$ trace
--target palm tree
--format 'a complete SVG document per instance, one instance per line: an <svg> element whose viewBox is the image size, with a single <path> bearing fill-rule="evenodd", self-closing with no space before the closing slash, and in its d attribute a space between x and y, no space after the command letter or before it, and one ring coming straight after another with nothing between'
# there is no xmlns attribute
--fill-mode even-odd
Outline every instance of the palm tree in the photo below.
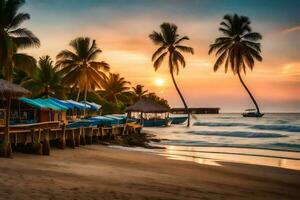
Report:
<svg viewBox="0 0 300 200"><path fill-rule="evenodd" d="M258 114L260 115L260 110L258 105L255 99L241 77L241 72L246 74L246 70L247 66L251 71L254 68L255 60L262 61L261 50L261 45L258 41L262 39L261 33L253 32L250 26L250 21L248 17L236 15L238 14L233 15L225 15L220 25L219 31L223 33L223 36L216 39L214 43L210 45L209 54L215 51L216 53L217 59L214 65L214 71L217 71L225 61L225 74L228 70L229 64L233 73L238 75L240 81L252 100L255 105Z"/></svg>
<svg viewBox="0 0 300 200"><path fill-rule="evenodd" d="M23 86L31 91L32 91L34 97L55 97L59 98L64 99L66 98L65 91L65 89L61 83L62 78L61 73L57 71L54 67L53 61L51 60L50 56L44 56L39 59L39 64L37 73L31 78L22 82Z"/></svg>
<svg viewBox="0 0 300 200"><path fill-rule="evenodd" d="M34 58L30 56L23 53L18 53L18 50L23 49L30 47L39 47L40 43L39 39L29 30L25 28L20 28L20 25L25 21L30 19L30 15L27 13L22 13L18 12L19 8L24 5L25 1L23 0L0 0L0 69L3 76L6 80L12 81L13 77L13 69L18 68L24 71L28 74L33 74L35 70L35 66L36 62Z"/></svg>
<svg viewBox="0 0 300 200"><path fill-rule="evenodd" d="M171 75L173 83L183 103L185 108L185 112L188 113L188 121L187 126L190 126L190 113L188 107L184 98L176 82L174 76L174 72L178 75L180 65L184 68L186 64L184 56L183 57L182 52L194 54L194 51L192 47L185 46L181 44L184 41L190 39L186 36L180 37L177 31L177 25L169 23L164 23L160 25L160 32L153 31L153 33L149 35L150 39L152 40L155 45L159 45L159 47L154 53L152 57L153 64L155 71L160 67L163 62L165 57L168 56L169 71Z"/></svg>
<svg viewBox="0 0 300 200"><path fill-rule="evenodd" d="M57 61L56 66L62 70L60 71L64 76L62 80L63 84L78 88L77 102L79 99L79 95L81 91L84 91L84 101L86 102L88 90L93 90L96 88L101 88L106 75L105 76L105 72L109 71L109 66L106 62L102 61L96 61L98 55L102 52L100 48L98 48L95 40L91 41L91 39L86 37L80 37L75 39L70 42L70 46L72 47L73 51L68 50L64 50L60 52L57 56Z"/></svg>
<svg viewBox="0 0 300 200"><path fill-rule="evenodd" d="M116 73L109 73L109 75L104 81L102 87L103 85L103 89L102 93L104 97L105 98L109 101L113 102L114 103L118 103L121 101L126 101L129 93L128 90L131 89L127 86L131 83L127 81L126 82L125 78L120 76L120 74Z"/></svg>
<svg viewBox="0 0 300 200"><path fill-rule="evenodd" d="M145 87L142 85L138 84L134 87L132 87L133 93L133 94L136 98L138 100L145 96L147 93L148 95L148 90L144 90L143 88Z"/></svg>

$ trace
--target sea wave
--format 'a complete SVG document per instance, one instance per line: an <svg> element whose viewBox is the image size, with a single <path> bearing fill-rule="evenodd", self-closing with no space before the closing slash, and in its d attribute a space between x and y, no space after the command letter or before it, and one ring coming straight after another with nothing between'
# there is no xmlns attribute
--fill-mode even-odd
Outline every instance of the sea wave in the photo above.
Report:
<svg viewBox="0 0 300 200"><path fill-rule="evenodd" d="M251 138L274 138L289 137L286 135L284 135L276 133L257 132L239 131L188 131L187 133L198 135L213 136L223 136L232 137Z"/></svg>
<svg viewBox="0 0 300 200"><path fill-rule="evenodd" d="M245 123L231 122L203 122L197 121L196 123L195 121L193 125L196 126L202 126L217 127L224 127L239 126L250 126L250 125Z"/></svg>
<svg viewBox="0 0 300 200"><path fill-rule="evenodd" d="M300 144L288 143L272 143L271 146L278 147L283 147L283 149L289 149L293 150L294 149L299 150L300 148Z"/></svg>
<svg viewBox="0 0 300 200"><path fill-rule="evenodd" d="M291 125L275 124L267 124L265 125L255 125L251 126L251 128L261 130L275 130L279 131L296 132L300 132L300 126L298 125Z"/></svg>

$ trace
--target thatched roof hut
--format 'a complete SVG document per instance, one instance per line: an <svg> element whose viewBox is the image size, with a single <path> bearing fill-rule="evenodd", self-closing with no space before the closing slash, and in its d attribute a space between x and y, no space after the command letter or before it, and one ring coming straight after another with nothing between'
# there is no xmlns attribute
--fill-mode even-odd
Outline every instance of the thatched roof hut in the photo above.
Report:
<svg viewBox="0 0 300 200"><path fill-rule="evenodd" d="M31 94L31 92L24 88L16 84L14 84L2 79L0 79L0 97L3 98L8 98L6 97L14 98L18 98L22 96L30 96Z"/></svg>
<svg viewBox="0 0 300 200"><path fill-rule="evenodd" d="M166 107L155 102L151 100L143 99L140 100L131 106L130 106L126 108L126 112L134 112L151 113L162 113L170 111L168 110L170 109Z"/></svg>
<svg viewBox="0 0 300 200"><path fill-rule="evenodd" d="M5 105L6 112L5 121L6 126L5 127L4 140L2 145L1 143L2 148L0 148L0 154L1 156L10 157L12 153L11 145L10 144L9 127L10 115L11 99L17 98L23 96L30 96L31 92L20 86L16 84L14 84L2 79L0 79L0 96L1 98L6 100L7 102Z"/></svg>

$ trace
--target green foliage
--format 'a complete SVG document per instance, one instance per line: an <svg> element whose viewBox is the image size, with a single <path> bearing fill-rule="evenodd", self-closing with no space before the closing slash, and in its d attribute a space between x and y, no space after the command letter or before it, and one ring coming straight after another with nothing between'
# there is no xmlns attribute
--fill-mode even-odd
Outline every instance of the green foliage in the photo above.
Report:
<svg viewBox="0 0 300 200"><path fill-rule="evenodd" d="M25 21L30 20L30 15L27 13L20 13L19 8L24 5L25 1L23 0L0 0L0 64L0 72L6 80L12 81L14 68L17 68L25 72L29 75L35 74L36 62L34 58L26 54L22 53L18 53L18 50L27 48L32 47L39 47L40 43L39 39L29 30L25 28L20 28L20 25Z"/></svg>
<svg viewBox="0 0 300 200"><path fill-rule="evenodd" d="M106 62L102 61L97 61L97 56L102 52L100 48L98 48L95 40L91 41L91 38L86 38L80 37L71 41L70 45L73 51L68 50L64 50L59 53L56 58L57 60L56 67L60 69L60 72L63 76L62 83L69 86L74 87L82 91L85 90L93 90L96 88L102 88L102 85L105 78L105 72L109 71L109 66Z"/></svg>
<svg viewBox="0 0 300 200"><path fill-rule="evenodd" d="M217 38L214 43L210 45L209 54L215 52L217 59L214 66L214 71L217 71L224 62L225 64L225 72L227 72L229 65L234 74L239 74L242 72L246 73L247 66L251 70L254 68L255 60L262 61L261 52L261 45L259 42L262 38L261 34L252 31L249 18L244 16L240 16L236 14L232 15L225 15L220 25L219 31L224 35Z"/></svg>
<svg viewBox="0 0 300 200"><path fill-rule="evenodd" d="M38 68L36 74L34 74L31 79L30 77L28 80L22 81L22 85L33 93L33 97L56 97L62 99L66 99L66 89L61 83L62 77L60 73L54 68L53 62L49 56L44 56L39 59L39 63Z"/></svg>
<svg viewBox="0 0 300 200"><path fill-rule="evenodd" d="M104 79L102 86L103 90L101 91L100 92L101 95L109 101L113 103L118 104L121 102L125 102L129 100L128 97L129 89L128 85L129 87L130 82L126 81L125 78L120 76L120 74L113 73L109 73L109 76Z"/></svg>
<svg viewBox="0 0 300 200"><path fill-rule="evenodd" d="M182 42L189 39L187 36L179 37L179 34L177 32L177 27L175 24L167 23L163 23L160 27L160 32L153 31L153 33L149 35L150 38L154 44L159 46L159 47L154 53L152 57L153 64L155 71L160 67L164 60L167 55L170 57L168 58L169 64L169 70L172 74L175 73L179 74L179 67L181 66L184 68L186 64L184 57L181 53L189 53L193 54L194 52L193 48L191 47L181 45Z"/></svg>

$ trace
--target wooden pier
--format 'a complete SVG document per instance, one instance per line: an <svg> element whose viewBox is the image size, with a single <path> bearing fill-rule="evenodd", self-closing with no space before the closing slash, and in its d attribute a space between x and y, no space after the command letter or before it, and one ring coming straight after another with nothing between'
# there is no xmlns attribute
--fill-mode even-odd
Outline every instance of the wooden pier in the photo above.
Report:
<svg viewBox="0 0 300 200"><path fill-rule="evenodd" d="M214 107L216 108L212 108L212 107L210 108L190 108L188 109L191 114L219 114L220 108ZM185 109L183 108L171 108L170 112L174 114L185 114Z"/></svg>
<svg viewBox="0 0 300 200"><path fill-rule="evenodd" d="M116 137L140 132L142 128L140 125L132 124L124 124L105 127L98 127L94 126L90 127L70 128L67 128L65 124L61 124L61 123L57 121L55 122L46 122L24 125L16 125L10 126L9 132L10 144L14 149L28 153L43 155L50 155L51 150L51 146L55 145L57 148L63 149L67 147L74 148L84 145L98 144L102 141L108 141L116 139ZM4 139L5 126L0 126L0 144Z"/></svg>

